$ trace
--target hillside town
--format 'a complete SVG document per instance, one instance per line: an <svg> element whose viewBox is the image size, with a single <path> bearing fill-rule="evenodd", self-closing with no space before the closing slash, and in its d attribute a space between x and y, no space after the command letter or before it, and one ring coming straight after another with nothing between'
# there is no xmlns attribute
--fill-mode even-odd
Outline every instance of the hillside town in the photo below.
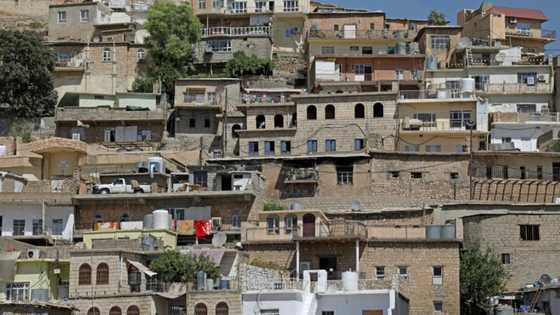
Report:
<svg viewBox="0 0 560 315"><path fill-rule="evenodd" d="M513 7L486 2L446 18L435 11L426 20L389 15L380 10L353 8L312 0L0 0L0 33L32 28L54 61L48 79L53 105L48 114L14 115L20 89L7 82L0 93L0 314L101 315L389 315L560 314L560 59L547 49L556 39L556 32L543 26L553 14L539 8ZM0 77L17 72L13 58L0 52ZM36 90L29 70L26 87Z"/></svg>

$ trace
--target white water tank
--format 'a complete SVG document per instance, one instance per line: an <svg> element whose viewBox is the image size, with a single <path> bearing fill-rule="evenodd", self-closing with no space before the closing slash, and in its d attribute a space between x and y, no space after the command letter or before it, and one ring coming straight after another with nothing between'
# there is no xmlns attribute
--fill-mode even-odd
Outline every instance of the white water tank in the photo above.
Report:
<svg viewBox="0 0 560 315"><path fill-rule="evenodd" d="M167 210L155 210L152 212L153 216L153 228L156 229L169 229L170 227L170 218L169 220L170 215Z"/></svg>
<svg viewBox="0 0 560 315"><path fill-rule="evenodd" d="M350 271L347 271L342 273L342 277L343 289L345 291L357 291L358 289L358 273Z"/></svg>
<svg viewBox="0 0 560 315"><path fill-rule="evenodd" d="M465 78L461 80L461 89L462 93L474 93L475 91L475 79L471 78Z"/></svg>

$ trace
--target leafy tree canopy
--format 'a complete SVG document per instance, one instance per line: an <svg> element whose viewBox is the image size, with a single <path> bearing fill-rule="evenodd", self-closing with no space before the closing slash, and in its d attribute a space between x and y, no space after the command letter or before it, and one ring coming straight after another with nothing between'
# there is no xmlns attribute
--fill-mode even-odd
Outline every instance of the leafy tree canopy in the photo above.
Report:
<svg viewBox="0 0 560 315"><path fill-rule="evenodd" d="M197 17L193 15L192 9L189 4L185 3L178 5L169 0L158 0L150 7L145 27L149 34L146 43L149 54L148 53L147 77L153 81L160 79L162 84L162 89L172 95L175 80L192 72L194 56L194 48L196 43L200 40L201 32L201 25Z"/></svg>
<svg viewBox="0 0 560 315"><path fill-rule="evenodd" d="M239 78L248 75L272 75L273 65L270 59L259 58L255 55L251 56L247 56L244 52L238 51L233 54L233 58L226 63L225 67L225 71L227 75L231 77L235 77Z"/></svg>
<svg viewBox="0 0 560 315"><path fill-rule="evenodd" d="M430 24L435 25L447 25L448 23L444 14L437 10L432 10L428 16L428 18L427 18Z"/></svg>
<svg viewBox="0 0 560 315"><path fill-rule="evenodd" d="M0 76L0 108L4 108L10 118L33 118L53 115L57 100L57 95L53 88L52 72L55 64L55 60L53 52L42 44L40 37L35 33L30 31L0 30Z"/></svg>
<svg viewBox="0 0 560 315"><path fill-rule="evenodd" d="M478 247L474 248L468 248L461 253L460 262L460 288L462 304L466 314L486 314L485 311L489 309L488 298L500 294L504 289L505 283L509 277L508 272L504 270L502 263L493 252L489 250L482 252Z"/></svg>
<svg viewBox="0 0 560 315"><path fill-rule="evenodd" d="M161 280L167 282L191 282L195 281L197 271L203 271L207 274L207 278L215 279L220 276L220 268L216 265L206 256L199 256L195 257L190 255L184 255L174 250L168 250L151 262L150 267L153 271L157 272Z"/></svg>

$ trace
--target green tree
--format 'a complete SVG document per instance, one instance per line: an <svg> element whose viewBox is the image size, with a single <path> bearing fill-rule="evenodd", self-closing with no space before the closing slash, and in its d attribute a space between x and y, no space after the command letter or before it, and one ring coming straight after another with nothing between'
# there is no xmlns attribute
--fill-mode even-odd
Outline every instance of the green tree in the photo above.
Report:
<svg viewBox="0 0 560 315"><path fill-rule="evenodd" d="M272 61L269 59L259 58L255 55L249 56L242 51L238 51L233 54L233 58L228 61L225 66L225 71L228 76L233 77L239 78L248 75L272 75L273 68Z"/></svg>
<svg viewBox="0 0 560 315"><path fill-rule="evenodd" d="M462 306L465 314L469 315L482 314L486 314L486 310L490 308L489 301L489 297L495 296L503 292L506 280L510 277L508 273L503 267L496 255L490 249L483 252L477 247L465 249L461 254L460 261L460 287Z"/></svg>
<svg viewBox="0 0 560 315"><path fill-rule="evenodd" d="M52 73L55 63L54 55L51 50L44 46L39 36L35 33L30 31L0 30L0 76L0 108L5 108L8 117L15 118L33 118L53 115L57 100L57 95L53 88L53 82Z"/></svg>
<svg viewBox="0 0 560 315"><path fill-rule="evenodd" d="M448 23L444 14L437 10L432 10L428 16L428 22L432 25L447 25Z"/></svg>
<svg viewBox="0 0 560 315"><path fill-rule="evenodd" d="M161 80L162 90L173 96L174 83L176 79L189 75L193 71L194 51L195 44L199 42L201 34L201 26L197 17L193 15L192 9L189 4L185 3L178 5L169 0L157 0L148 12L145 27L150 34L146 41L149 56L148 56L146 76L152 81Z"/></svg>
<svg viewBox="0 0 560 315"><path fill-rule="evenodd" d="M199 271L204 271L209 279L217 279L220 275L220 268L212 262L207 256L198 256L184 255L174 250L168 250L151 262L150 267L153 271L157 272L163 282L193 282L196 278L196 273Z"/></svg>

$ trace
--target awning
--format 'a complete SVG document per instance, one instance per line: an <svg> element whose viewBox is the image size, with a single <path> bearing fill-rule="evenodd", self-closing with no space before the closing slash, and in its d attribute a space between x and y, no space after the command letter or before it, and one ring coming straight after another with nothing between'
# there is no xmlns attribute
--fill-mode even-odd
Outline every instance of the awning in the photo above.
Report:
<svg viewBox="0 0 560 315"><path fill-rule="evenodd" d="M157 273L152 271L147 267L141 263L136 261L131 260L127 260L127 262L134 266L137 269L141 272L151 277L155 275L157 275Z"/></svg>

